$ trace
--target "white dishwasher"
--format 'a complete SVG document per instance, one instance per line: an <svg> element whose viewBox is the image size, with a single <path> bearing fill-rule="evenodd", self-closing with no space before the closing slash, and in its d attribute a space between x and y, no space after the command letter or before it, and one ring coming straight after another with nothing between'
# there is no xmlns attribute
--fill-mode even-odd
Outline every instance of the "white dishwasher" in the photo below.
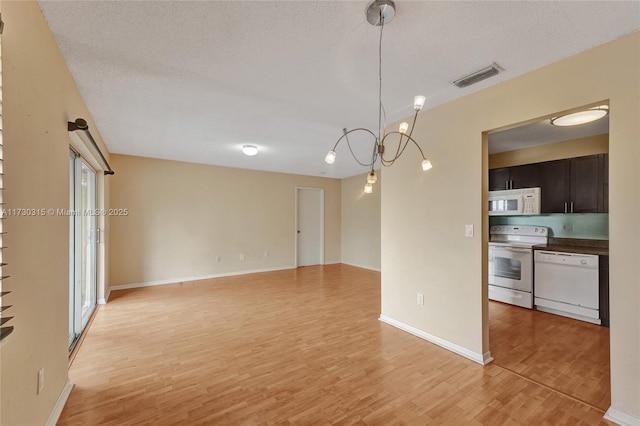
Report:
<svg viewBox="0 0 640 426"><path fill-rule="evenodd" d="M599 268L597 255L579 254L536 250L534 257L534 304L536 309L585 321L600 325L599 304Z"/></svg>

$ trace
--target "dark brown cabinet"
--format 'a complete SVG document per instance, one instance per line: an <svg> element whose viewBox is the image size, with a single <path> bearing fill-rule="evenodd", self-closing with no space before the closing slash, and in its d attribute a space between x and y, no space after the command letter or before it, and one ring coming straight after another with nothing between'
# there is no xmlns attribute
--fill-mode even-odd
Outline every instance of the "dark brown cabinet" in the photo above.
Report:
<svg viewBox="0 0 640 426"><path fill-rule="evenodd" d="M495 169L489 169L489 191L498 190L503 190L510 189L510 168L499 168Z"/></svg>
<svg viewBox="0 0 640 426"><path fill-rule="evenodd" d="M571 161L571 188L570 207L569 212L576 213L599 213L604 211L604 165L603 154L572 158Z"/></svg>
<svg viewBox="0 0 640 426"><path fill-rule="evenodd" d="M541 213L566 213L570 196L571 177L570 170L571 163L569 159L559 160L539 163L541 174Z"/></svg>
<svg viewBox="0 0 640 426"><path fill-rule="evenodd" d="M535 164L530 164L489 170L489 190L499 190L525 188L536 187L540 186L540 172L538 166L539 162Z"/></svg>
<svg viewBox="0 0 640 426"><path fill-rule="evenodd" d="M490 190L512 189L534 187L541 187L541 213L599 213L608 212L608 154L593 155L496 169L489 170L489 186Z"/></svg>
<svg viewBox="0 0 640 426"><path fill-rule="evenodd" d="M599 258L599 313L602 327L610 327L609 312L609 256L600 255Z"/></svg>

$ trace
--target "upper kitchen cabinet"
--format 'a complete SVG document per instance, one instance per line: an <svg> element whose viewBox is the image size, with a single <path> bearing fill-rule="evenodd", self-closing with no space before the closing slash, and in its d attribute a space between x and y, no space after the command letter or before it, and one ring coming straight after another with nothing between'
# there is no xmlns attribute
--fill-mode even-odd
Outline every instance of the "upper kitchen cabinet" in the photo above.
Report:
<svg viewBox="0 0 640 426"><path fill-rule="evenodd" d="M505 167L503 168L489 169L489 191L500 190L504 190L509 189L510 183L510 167Z"/></svg>
<svg viewBox="0 0 640 426"><path fill-rule="evenodd" d="M568 204L571 194L570 190L571 184L571 163L570 159L565 159L561 160L538 163L541 175L541 213L563 213L567 212Z"/></svg>
<svg viewBox="0 0 640 426"><path fill-rule="evenodd" d="M489 190L515 189L520 188L541 187L541 213L603 213L608 212L608 154L593 155L496 169L489 170Z"/></svg>
<svg viewBox="0 0 640 426"><path fill-rule="evenodd" d="M609 197L609 182L608 178L609 172L609 158L608 154L603 154L603 211L608 213L608 209L609 205L608 203Z"/></svg>
<svg viewBox="0 0 640 426"><path fill-rule="evenodd" d="M571 188L570 207L568 211L574 213L596 213L605 212L604 197L604 154L595 155L573 158L571 160Z"/></svg>
<svg viewBox="0 0 640 426"><path fill-rule="evenodd" d="M493 169L489 170L489 190L499 190L525 188L536 187L540 186L540 181L541 177L538 165L540 163Z"/></svg>

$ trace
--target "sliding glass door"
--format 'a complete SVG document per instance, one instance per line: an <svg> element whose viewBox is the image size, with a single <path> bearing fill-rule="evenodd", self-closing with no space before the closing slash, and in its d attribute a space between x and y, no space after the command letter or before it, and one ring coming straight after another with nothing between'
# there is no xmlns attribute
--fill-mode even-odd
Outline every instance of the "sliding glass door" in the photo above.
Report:
<svg viewBox="0 0 640 426"><path fill-rule="evenodd" d="M97 180L95 170L77 154L72 151L70 157L70 231L69 240L70 244L69 321L69 349L72 349L76 341L84 329L96 305L96 281L97 277L96 268L97 224Z"/></svg>

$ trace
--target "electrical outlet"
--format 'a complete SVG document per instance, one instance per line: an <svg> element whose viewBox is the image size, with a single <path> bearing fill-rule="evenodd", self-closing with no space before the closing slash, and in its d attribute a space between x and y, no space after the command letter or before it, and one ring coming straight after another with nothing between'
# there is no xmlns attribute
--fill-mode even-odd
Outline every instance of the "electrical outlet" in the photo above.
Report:
<svg viewBox="0 0 640 426"><path fill-rule="evenodd" d="M422 293L418 293L417 296L417 303L420 305L424 305L424 295Z"/></svg>
<svg viewBox="0 0 640 426"><path fill-rule="evenodd" d="M562 226L563 231L570 232L574 231L573 230L573 224L571 223L563 223Z"/></svg>
<svg viewBox="0 0 640 426"><path fill-rule="evenodd" d="M245 260L245 256L244 253L241 253L239 257L240 261L244 261Z"/></svg>
<svg viewBox="0 0 640 426"><path fill-rule="evenodd" d="M267 251L264 252L264 257L268 257L269 256L269 252Z"/></svg>
<svg viewBox="0 0 640 426"><path fill-rule="evenodd" d="M216 262L221 262L221 256L216 256Z"/></svg>
<svg viewBox="0 0 640 426"><path fill-rule="evenodd" d="M39 394L43 391L45 382L44 383L45 377L44 375L45 371L44 367L38 371L37 384L37 394Z"/></svg>

